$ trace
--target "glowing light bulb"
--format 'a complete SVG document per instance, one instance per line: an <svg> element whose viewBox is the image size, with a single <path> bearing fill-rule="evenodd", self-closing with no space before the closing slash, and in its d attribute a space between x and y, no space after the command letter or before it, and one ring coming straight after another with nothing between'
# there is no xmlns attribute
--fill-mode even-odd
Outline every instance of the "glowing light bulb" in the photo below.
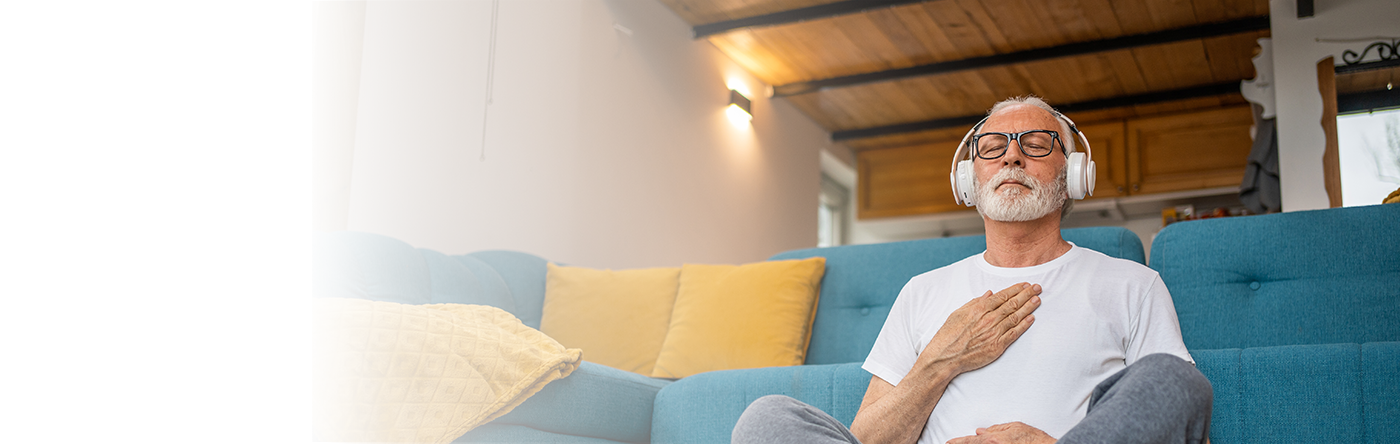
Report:
<svg viewBox="0 0 1400 445"><path fill-rule="evenodd" d="M752 120L752 115L745 111L737 105L731 103L726 109L726 114L731 123L737 126L746 125Z"/></svg>

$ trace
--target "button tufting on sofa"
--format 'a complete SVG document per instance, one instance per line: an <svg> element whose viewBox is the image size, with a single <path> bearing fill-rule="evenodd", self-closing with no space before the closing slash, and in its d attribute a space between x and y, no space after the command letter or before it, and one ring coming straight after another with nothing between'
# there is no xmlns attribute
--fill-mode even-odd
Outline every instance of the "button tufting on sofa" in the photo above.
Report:
<svg viewBox="0 0 1400 445"><path fill-rule="evenodd" d="M1261 286L1261 283L1257 281L1254 281L1249 284L1250 289L1253 290L1259 290Z"/></svg>
<svg viewBox="0 0 1400 445"><path fill-rule="evenodd" d="M860 309L860 312L862 316L868 316L872 310L868 307L864 307Z"/></svg>

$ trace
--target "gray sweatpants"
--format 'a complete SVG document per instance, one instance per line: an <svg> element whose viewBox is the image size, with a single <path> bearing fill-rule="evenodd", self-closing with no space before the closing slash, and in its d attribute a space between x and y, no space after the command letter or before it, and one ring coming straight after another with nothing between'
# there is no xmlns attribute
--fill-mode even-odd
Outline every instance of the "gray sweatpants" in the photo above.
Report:
<svg viewBox="0 0 1400 445"><path fill-rule="evenodd" d="M1208 438L1213 396L1210 382L1189 362L1168 354L1154 354L1143 358L1098 384L1092 393L1086 417L1059 439L1059 443L1204 443ZM821 410L786 396L770 395L756 400L742 414L732 434L731 443L860 443L846 426Z"/></svg>

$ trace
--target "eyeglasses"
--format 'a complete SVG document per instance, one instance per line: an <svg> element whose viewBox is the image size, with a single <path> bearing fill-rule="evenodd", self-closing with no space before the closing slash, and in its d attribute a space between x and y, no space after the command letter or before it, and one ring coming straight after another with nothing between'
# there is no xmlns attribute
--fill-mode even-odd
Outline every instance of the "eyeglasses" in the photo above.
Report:
<svg viewBox="0 0 1400 445"><path fill-rule="evenodd" d="M976 148L974 152L978 158L990 160L998 159L1005 154L1011 140L1016 140L1022 154L1029 157L1037 158L1046 156L1053 152L1054 143L1060 142L1058 132L1049 130L1029 130L1017 133L989 132L974 135L972 142Z"/></svg>

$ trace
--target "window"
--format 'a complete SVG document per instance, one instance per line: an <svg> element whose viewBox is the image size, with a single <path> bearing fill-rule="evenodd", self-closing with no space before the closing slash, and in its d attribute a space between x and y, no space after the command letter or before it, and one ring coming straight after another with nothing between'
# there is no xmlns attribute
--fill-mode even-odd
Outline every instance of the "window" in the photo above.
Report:
<svg viewBox="0 0 1400 445"><path fill-rule="evenodd" d="M1337 122L1342 193L1344 206L1372 205L1379 204L1390 193L1400 187L1400 110L1389 110L1370 113L1339 116Z"/></svg>
<svg viewBox="0 0 1400 445"><path fill-rule="evenodd" d="M844 186L824 174L821 177L820 202L818 214L818 247L826 247L842 245L845 241L845 226L849 191Z"/></svg>

